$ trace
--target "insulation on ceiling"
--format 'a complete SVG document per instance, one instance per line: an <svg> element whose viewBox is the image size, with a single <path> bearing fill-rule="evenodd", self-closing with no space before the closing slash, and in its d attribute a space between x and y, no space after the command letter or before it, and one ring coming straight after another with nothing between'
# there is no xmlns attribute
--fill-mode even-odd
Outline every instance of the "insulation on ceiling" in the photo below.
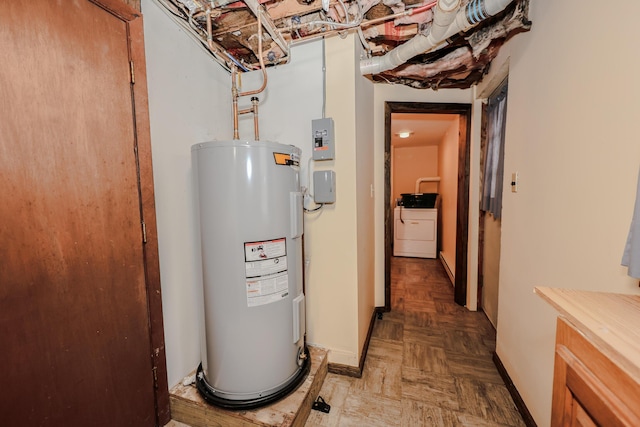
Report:
<svg viewBox="0 0 640 427"><path fill-rule="evenodd" d="M259 68L259 54L263 57L266 67L289 62L289 45L313 38L343 34L347 31L359 31L360 40L369 56L382 55L418 35L428 32L433 16L432 5L434 0L253 0L232 2L228 0L155 0L167 9L176 20L210 50L216 59L226 67L237 66L245 71ZM529 30L531 26L528 16L529 0L515 0L502 12L484 21L467 32L451 37L445 47L435 51L418 55L394 69L368 76L373 82L401 84L417 88L467 88L479 82L486 73L503 44L514 35ZM263 51L258 53L256 10L263 10ZM211 19L211 33L207 29L207 18ZM469 0L461 0L461 7L465 7Z"/></svg>

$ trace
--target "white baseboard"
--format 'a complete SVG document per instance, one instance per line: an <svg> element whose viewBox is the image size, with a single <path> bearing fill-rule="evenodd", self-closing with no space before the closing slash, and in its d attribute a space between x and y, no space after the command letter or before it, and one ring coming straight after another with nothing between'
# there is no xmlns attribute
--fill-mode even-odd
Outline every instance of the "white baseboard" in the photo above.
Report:
<svg viewBox="0 0 640 427"><path fill-rule="evenodd" d="M455 285L455 274L450 268L447 262L445 257L443 255L440 251L439 256L440 260L445 269L446 272L449 277L452 284L453 285Z"/></svg>

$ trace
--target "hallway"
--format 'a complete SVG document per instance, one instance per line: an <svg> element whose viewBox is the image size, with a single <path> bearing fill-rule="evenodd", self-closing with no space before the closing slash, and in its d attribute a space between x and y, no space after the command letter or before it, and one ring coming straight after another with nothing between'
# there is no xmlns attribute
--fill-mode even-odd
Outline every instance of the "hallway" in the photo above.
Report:
<svg viewBox="0 0 640 427"><path fill-rule="evenodd" d="M391 276L392 312L384 313L383 320L376 320L362 377L358 379L329 373L319 393L332 408L329 414L313 411L307 421L306 427L417 426L525 426L492 360L492 354L495 349L495 331L483 312L469 312L453 302L453 287L439 261L434 259L402 258L393 257Z"/></svg>

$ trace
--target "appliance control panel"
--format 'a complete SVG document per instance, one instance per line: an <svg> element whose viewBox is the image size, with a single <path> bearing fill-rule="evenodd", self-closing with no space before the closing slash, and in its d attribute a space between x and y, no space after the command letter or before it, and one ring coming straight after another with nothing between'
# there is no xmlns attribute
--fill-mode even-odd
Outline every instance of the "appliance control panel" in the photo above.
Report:
<svg viewBox="0 0 640 427"><path fill-rule="evenodd" d="M334 129L334 122L332 118L324 118L312 120L312 126L313 160L333 160L335 155L334 136L335 138Z"/></svg>

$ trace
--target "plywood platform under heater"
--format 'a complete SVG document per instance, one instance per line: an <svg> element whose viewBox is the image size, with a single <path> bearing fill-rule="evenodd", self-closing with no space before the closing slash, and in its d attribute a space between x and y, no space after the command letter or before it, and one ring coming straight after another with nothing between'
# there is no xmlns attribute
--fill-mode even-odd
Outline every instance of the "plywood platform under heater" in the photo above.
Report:
<svg viewBox="0 0 640 427"><path fill-rule="evenodd" d="M208 404L200 395L194 385L186 386L179 384L170 390L171 413L172 419L193 427L209 427L213 426L236 427L268 426L303 427L308 417L313 403L317 397L326 376L328 367L327 350L309 346L311 361L310 373L298 388L288 396L270 405L258 409L233 411L224 409Z"/></svg>

